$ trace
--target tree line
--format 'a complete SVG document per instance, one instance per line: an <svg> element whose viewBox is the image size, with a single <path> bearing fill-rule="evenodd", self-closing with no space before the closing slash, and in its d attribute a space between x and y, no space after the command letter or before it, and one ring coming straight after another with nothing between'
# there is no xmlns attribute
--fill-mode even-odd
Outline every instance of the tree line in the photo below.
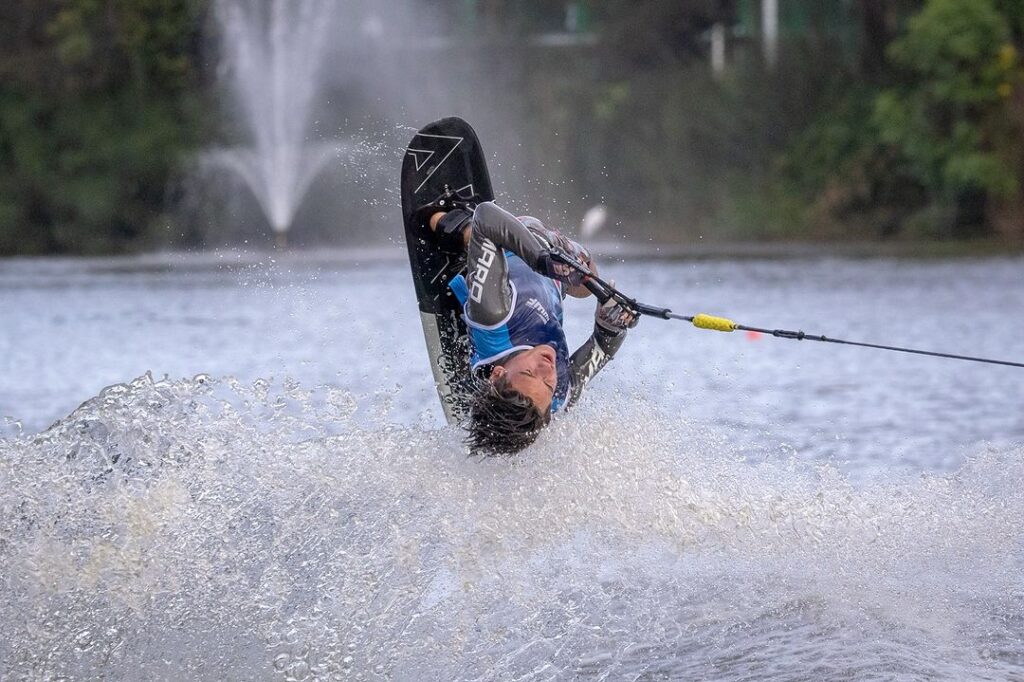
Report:
<svg viewBox="0 0 1024 682"><path fill-rule="evenodd" d="M475 31L532 32L560 21L570 3L596 39L569 50L521 50L522 107L541 137L526 152L556 180L573 179L628 214L636 230L653 238L681 239L712 234L725 238L917 239L993 237L1024 241L1024 0L781 0L779 5L803 11L801 25L783 33L780 57L774 66L765 63L756 33L729 32L727 69L717 75L708 67L709 35L714 25L741 26L758 3L739 0L606 0L602 2L432 0L452 12L451 32L472 12ZM119 253L164 245L201 246L209 241L204 223L177 216L176 181L191 155L217 135L215 86L206 43L211 0L7 0L0 4L0 254Z"/></svg>
<svg viewBox="0 0 1024 682"><path fill-rule="evenodd" d="M967 239L984 236L1024 241L1024 71L1020 57L1024 42L1024 3L1020 0L859 0L853 3L781 0L778 5L800 15L800 26L783 33L777 65L766 64L756 33L730 37L728 69L716 77L708 67L708 33L716 23L735 25L744 11L756 10L759 3L613 0L594 5L600 37L595 77L587 81L554 62L536 71L547 75L534 91L538 97L559 77L569 115L584 131L574 148L599 144L598 163L582 158L574 171L603 186L602 194L627 207L630 220L648 220L650 233L663 237L723 236L745 239Z"/></svg>
<svg viewBox="0 0 1024 682"><path fill-rule="evenodd" d="M184 155L202 141L204 130L204 76L200 62L200 31L205 8L200 0L7 0L0 4L0 254L107 253L145 248L153 239L168 205L168 179Z"/></svg>

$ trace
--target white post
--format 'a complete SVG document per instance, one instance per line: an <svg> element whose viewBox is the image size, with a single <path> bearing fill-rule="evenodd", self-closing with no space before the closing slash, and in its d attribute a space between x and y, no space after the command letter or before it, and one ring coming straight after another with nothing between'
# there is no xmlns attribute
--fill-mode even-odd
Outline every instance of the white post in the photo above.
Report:
<svg viewBox="0 0 1024 682"><path fill-rule="evenodd" d="M726 65L726 29L724 23L720 22L714 24L711 30L711 63L713 72L716 77L720 76L724 73Z"/></svg>
<svg viewBox="0 0 1024 682"><path fill-rule="evenodd" d="M779 19L778 0L762 0L762 32L764 57L769 68L774 69L778 61L779 35Z"/></svg>

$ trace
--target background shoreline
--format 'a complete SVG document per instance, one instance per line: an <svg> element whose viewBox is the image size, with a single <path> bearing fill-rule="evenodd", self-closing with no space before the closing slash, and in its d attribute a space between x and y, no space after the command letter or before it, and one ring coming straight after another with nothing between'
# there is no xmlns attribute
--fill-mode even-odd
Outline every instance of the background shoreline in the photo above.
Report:
<svg viewBox="0 0 1024 682"><path fill-rule="evenodd" d="M1024 245L996 239L966 241L863 241L832 243L793 241L754 241L720 242L701 240L689 243L634 243L627 241L597 240L586 244L597 259L624 262L635 260L699 261L704 260L807 260L834 259L850 260L893 259L918 260L948 259L952 260L1024 257ZM337 247L322 246L256 249L164 250L121 254L93 255L65 254L0 256L0 267L70 261L102 269L139 271L247 267L272 262L281 265L352 265L404 261L407 257L404 243Z"/></svg>

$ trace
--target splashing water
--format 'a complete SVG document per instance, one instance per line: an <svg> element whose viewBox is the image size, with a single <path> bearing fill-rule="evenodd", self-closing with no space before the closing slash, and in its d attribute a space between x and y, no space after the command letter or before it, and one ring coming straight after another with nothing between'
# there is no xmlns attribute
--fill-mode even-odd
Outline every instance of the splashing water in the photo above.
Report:
<svg viewBox="0 0 1024 682"><path fill-rule="evenodd" d="M541 679L577 677L667 679L1007 679L1024 674L1024 592L1021 587L1024 453L1019 450L984 451L953 475L910 478L856 488L832 467L764 460L631 399L600 409L588 406L558 421L526 455L514 460L468 459L456 430L390 424L384 397L369 401L335 389L306 390L292 382L240 384L232 380L155 381L150 376L109 388L43 433L0 440L0 660L5 678L206 679Z"/></svg>
<svg viewBox="0 0 1024 682"><path fill-rule="evenodd" d="M205 160L231 170L244 180L258 200L274 230L279 233L287 231L298 207L310 185L335 150L335 144L308 144L306 137L317 96L321 90L322 74L338 4L335 0L217 0L215 7L221 30L226 66L231 75L230 83L252 138L252 148L215 150L206 155Z"/></svg>

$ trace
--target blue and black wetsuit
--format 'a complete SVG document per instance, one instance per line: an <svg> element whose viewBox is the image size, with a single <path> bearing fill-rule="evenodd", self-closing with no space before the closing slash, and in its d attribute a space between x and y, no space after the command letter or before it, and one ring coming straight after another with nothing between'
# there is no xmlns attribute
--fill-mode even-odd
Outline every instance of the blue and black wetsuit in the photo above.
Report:
<svg viewBox="0 0 1024 682"><path fill-rule="evenodd" d="M614 356L625 336L625 332L613 333L597 325L594 334L570 356L563 329L562 302L565 296L561 283L535 272L533 268L548 249L555 246L572 254L584 262L591 262L590 254L582 246L547 228L534 218L517 218L489 201L479 205L474 212L466 275L455 278L449 285L463 305L472 347L472 368L486 375L492 367L517 352L543 344L550 344L556 352L557 383L552 402L552 412L577 401L586 383Z"/></svg>

